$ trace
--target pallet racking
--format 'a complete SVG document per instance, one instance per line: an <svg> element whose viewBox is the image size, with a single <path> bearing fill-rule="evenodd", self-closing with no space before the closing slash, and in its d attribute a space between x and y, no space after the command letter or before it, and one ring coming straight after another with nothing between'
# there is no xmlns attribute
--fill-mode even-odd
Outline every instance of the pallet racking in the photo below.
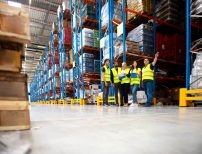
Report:
<svg viewBox="0 0 202 154"><path fill-rule="evenodd" d="M193 68L193 59L192 55L199 54L199 50L195 50L197 49L196 47L198 46L191 47L192 37L193 39L192 27L195 28L197 28L199 31L202 30L200 21L202 21L202 15L195 15L191 14L191 2L190 0L186 0L186 88L181 88L180 91L180 96L179 105L180 107L193 106L195 102L202 101L202 98L200 94L202 93L202 89L194 89L190 90L193 83L201 79L201 76L198 76L195 81L190 82L191 68ZM193 18L198 19L199 23L193 22L192 20ZM197 38L197 40L199 36L201 40L201 36L200 33L197 34L199 34ZM191 51L194 50L196 51Z"/></svg>
<svg viewBox="0 0 202 154"><path fill-rule="evenodd" d="M39 64L36 69L35 75L30 85L31 100L32 102L41 101L47 101L54 100L65 101L66 97L71 96L73 93L74 102L81 102L81 105L85 97L85 90L88 90L87 82L92 81L97 82L101 81L101 76L95 73L84 73L84 53L92 53L95 55L99 55L100 61L100 68L102 67L103 55L103 46L99 48L91 47L83 45L83 36L82 30L83 28L98 29L99 33L100 43L107 42L103 38L108 35L107 43L110 44L109 49L110 68L114 67L112 63L116 60L120 62L128 62L130 65L133 60L139 61L145 58L152 59L152 56L139 53L131 53L126 51L127 33L142 23L150 23L153 27L153 53L156 53L156 35L158 31L162 32L165 29L171 33L184 33L186 29L181 26L162 20L157 18L155 13L156 5L160 1L153 0L153 13L151 14L140 12L127 8L126 4L126 0L107 0L109 1L99 0L95 1L89 0L70 0L70 10L64 13L65 10L60 11L58 18L57 16L58 38L58 42L54 42L54 31L51 32L50 37L50 42L49 47L46 48ZM180 62L176 59L170 60L164 59L160 57L158 68L163 65L171 71L182 70L179 74L181 75L185 66L183 62ZM157 84L165 84L170 85L171 82L182 85L184 81L182 76L171 76L169 77L156 77ZM116 40L114 38L113 33L117 31L121 27L122 31L120 36L122 41L122 49L123 53L117 56L114 56L114 48ZM64 38L65 37L63 23L64 20L71 21L71 30L72 44L64 44ZM96 19L92 19L88 17L83 17L83 6L87 4L91 5L96 8ZM187 56L186 62L187 66L186 73L186 86L188 89L190 70L190 55L188 51L190 48L190 35L188 32L187 37ZM102 13L101 11L106 1L108 4L108 22L104 27L101 19ZM114 6L118 1L121 6L121 19L116 19L114 16ZM200 25L195 22L191 22L187 13L187 31L189 32L191 26L201 29ZM128 12L138 17L138 19L131 20L127 20L126 15ZM71 71L72 71L73 82L66 80L66 73ZM72 47L72 64L68 61L67 54ZM60 85L56 85L56 81L59 77L60 81ZM111 88L110 96L113 96L113 89ZM59 65L59 69L57 71L55 63ZM68 15L68 19L64 17Z"/></svg>

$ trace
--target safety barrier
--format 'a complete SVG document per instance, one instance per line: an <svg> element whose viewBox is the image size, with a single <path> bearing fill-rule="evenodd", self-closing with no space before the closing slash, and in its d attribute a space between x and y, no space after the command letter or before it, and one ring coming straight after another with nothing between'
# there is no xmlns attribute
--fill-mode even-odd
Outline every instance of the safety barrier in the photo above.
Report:
<svg viewBox="0 0 202 154"><path fill-rule="evenodd" d="M63 105L67 104L67 101L65 100L51 100L50 101L46 101L34 102L30 103L33 104L37 104L41 105L48 104L46 105L51 104L63 104Z"/></svg>
<svg viewBox="0 0 202 154"><path fill-rule="evenodd" d="M114 103L115 105L115 97L113 96L109 96L108 98L108 102L109 104ZM99 105L103 105L103 100L99 95L97 98L97 103L98 107ZM120 107L120 103L119 101L119 105Z"/></svg>
<svg viewBox="0 0 202 154"><path fill-rule="evenodd" d="M76 104L77 103L81 105L85 105L85 100L83 99L71 99L71 105Z"/></svg>
<svg viewBox="0 0 202 154"><path fill-rule="evenodd" d="M191 101L202 101L202 96L189 96L192 94L202 94L202 89L190 90L185 89L187 88L181 88L180 91L179 106L182 107L193 106L193 102Z"/></svg>

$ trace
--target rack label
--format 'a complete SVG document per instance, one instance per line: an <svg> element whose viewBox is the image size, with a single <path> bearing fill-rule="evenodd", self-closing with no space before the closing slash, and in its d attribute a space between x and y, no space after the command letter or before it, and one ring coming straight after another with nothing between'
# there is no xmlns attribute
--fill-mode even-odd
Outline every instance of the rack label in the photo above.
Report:
<svg viewBox="0 0 202 154"><path fill-rule="evenodd" d="M122 23L118 25L117 30L117 36L121 36L119 35L123 34L123 21Z"/></svg>
<svg viewBox="0 0 202 154"><path fill-rule="evenodd" d="M103 37L100 41L100 48L104 48L105 41L105 37Z"/></svg>

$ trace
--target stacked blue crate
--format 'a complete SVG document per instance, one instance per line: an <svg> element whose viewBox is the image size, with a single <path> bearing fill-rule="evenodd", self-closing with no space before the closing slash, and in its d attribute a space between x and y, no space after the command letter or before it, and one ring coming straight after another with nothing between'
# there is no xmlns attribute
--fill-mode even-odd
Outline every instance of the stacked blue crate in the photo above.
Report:
<svg viewBox="0 0 202 154"><path fill-rule="evenodd" d="M80 66L80 72L82 73L93 73L94 71L94 55L92 54L84 53L83 56L83 72L82 72L81 65L82 61L81 57L79 58Z"/></svg>
<svg viewBox="0 0 202 154"><path fill-rule="evenodd" d="M94 60L94 73L100 73L100 60Z"/></svg>

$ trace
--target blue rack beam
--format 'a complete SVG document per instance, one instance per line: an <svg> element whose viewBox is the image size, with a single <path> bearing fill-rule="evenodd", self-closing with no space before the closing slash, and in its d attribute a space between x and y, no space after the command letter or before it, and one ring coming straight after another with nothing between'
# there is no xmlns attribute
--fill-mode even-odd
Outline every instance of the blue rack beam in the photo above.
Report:
<svg viewBox="0 0 202 154"><path fill-rule="evenodd" d="M76 3L72 3L72 0L70 0L71 5L70 7L70 11L72 15L71 16L71 20L72 36L72 52L73 60L73 64L75 64L75 67L73 69L73 78L74 98L78 98L79 100L80 96L80 84L79 77L80 73L79 68L79 62L78 39L78 19L77 15L78 9L78 5L77 7L78 2L77 0L73 1ZM73 23L75 20L75 28L73 24ZM76 54L76 59L74 58L74 54Z"/></svg>
<svg viewBox="0 0 202 154"><path fill-rule="evenodd" d="M82 21L83 13L82 9L83 3L82 5L82 0L80 0L80 6L79 4L80 8L80 41L81 55L81 73L82 71L81 76L81 78L82 82L81 80L82 90L82 99L84 99L85 94L84 81L84 77L83 73L84 75L83 66L83 43L82 28ZM79 79L80 81L80 76Z"/></svg>
<svg viewBox="0 0 202 154"><path fill-rule="evenodd" d="M64 18L63 9L60 13L57 21L58 21L59 37L59 44L58 48L59 54L59 64L60 80L60 99L65 100L66 96L66 70L64 66L65 63L66 65L66 53L64 45L64 31L63 22Z"/></svg>
<svg viewBox="0 0 202 154"><path fill-rule="evenodd" d="M96 16L98 21L100 22L98 22L99 24L99 39L100 41L102 37L103 38L102 26L100 25L102 25L101 16L101 7L103 6L103 2L99 0L97 0L97 9L98 11L96 15L98 16ZM103 54L103 50L104 49L100 48L100 68L102 68L102 64ZM102 77L100 74L100 85L102 91L103 89L102 81Z"/></svg>
<svg viewBox="0 0 202 154"><path fill-rule="evenodd" d="M126 62L126 30L125 26L126 22L126 17L124 7L125 9L125 0L122 0L122 15L123 29L123 33L122 37L123 41L123 62Z"/></svg>
<svg viewBox="0 0 202 154"><path fill-rule="evenodd" d="M190 5L190 0L186 0L186 88L189 89L190 87L190 56L191 40L191 22L190 13L190 9L191 3Z"/></svg>

